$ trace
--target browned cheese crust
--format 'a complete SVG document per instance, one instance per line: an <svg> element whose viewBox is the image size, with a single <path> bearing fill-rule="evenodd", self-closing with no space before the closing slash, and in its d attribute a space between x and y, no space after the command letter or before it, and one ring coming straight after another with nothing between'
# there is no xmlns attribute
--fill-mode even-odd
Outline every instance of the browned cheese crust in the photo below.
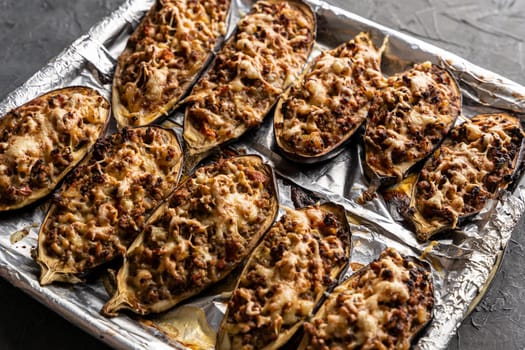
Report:
<svg viewBox="0 0 525 350"><path fill-rule="evenodd" d="M299 349L318 350L360 349L364 350L381 349L410 349L412 339L431 319L434 302L432 281L429 267L414 259L403 257L392 248L387 248L378 259L361 270L335 289L312 320L305 323L305 337Z"/></svg>
<svg viewBox="0 0 525 350"><path fill-rule="evenodd" d="M249 128L258 126L284 89L292 83L300 73L312 48L315 34L315 18L307 6L298 1L261 0L256 3L250 13L239 21L235 32L215 58L212 66L198 82L187 100L188 104L186 109L184 138L195 153L201 153L224 142L237 138Z"/></svg>
<svg viewBox="0 0 525 350"><path fill-rule="evenodd" d="M95 90L82 87L70 87L45 94L11 111L0 120L0 211L20 208L33 202L50 193L69 170L81 160L105 129L109 118L109 103Z"/></svg>
<svg viewBox="0 0 525 350"><path fill-rule="evenodd" d="M54 202L39 233L39 248L37 260L42 267L41 284L47 284L58 280L65 282L79 282L79 274L123 254L132 241L143 229L145 221L154 209L175 189L182 163L182 151L173 132L157 127L144 127L132 129L124 129L97 143L89 157L67 177L65 183L55 195Z"/></svg>
<svg viewBox="0 0 525 350"><path fill-rule="evenodd" d="M276 136L279 146L286 152L293 154L310 157L324 154L340 145L351 136L366 119L370 105L377 88L384 86L385 80L380 70L381 55L382 51L377 49L372 42L368 33L361 33L353 39L331 50L321 53L309 67L308 72L290 88L280 101L276 114L275 127Z"/></svg>
<svg viewBox="0 0 525 350"><path fill-rule="evenodd" d="M389 77L387 83L388 87L382 90L377 100L372 107L365 134L366 158L366 163L377 176L391 178L400 181L412 166L426 157L437 147L452 127L461 110L461 96L453 77L444 70L428 62L414 66L408 71Z"/></svg>
<svg viewBox="0 0 525 350"><path fill-rule="evenodd" d="M498 190L506 188L512 178L522 143L524 134L520 124L519 119L505 114L489 114L479 115L455 127L442 145L426 163L420 174L414 190L414 194L416 219L420 224L416 226L419 238L426 240L428 235L442 227L455 229L460 218L480 211L489 199L494 198Z"/></svg>
<svg viewBox="0 0 525 350"><path fill-rule="evenodd" d="M112 314L119 309L126 308L141 314L164 311L225 277L249 254L264 232L270 227L277 212L277 199L271 169L257 156L245 156L221 160L211 165L199 168L193 175L180 184L168 202L155 211L142 233L127 252L125 263L118 276L118 293L106 304L103 313Z"/></svg>
<svg viewBox="0 0 525 350"><path fill-rule="evenodd" d="M158 0L141 22L128 41L126 49L119 57L114 79L113 96L113 110L119 126L133 126L146 125L170 111L188 90L209 57L219 38L226 33L226 21L231 0Z"/></svg>
<svg viewBox="0 0 525 350"><path fill-rule="evenodd" d="M241 349L245 350L262 349L276 349L290 339L299 328L304 320L311 314L315 306L329 286L335 283L339 274L348 262L349 256L349 234L344 215L344 210L332 211L332 207L325 205L297 210L288 209L286 214L269 231L250 259L228 304L227 312L219 331L217 349L224 350Z"/></svg>

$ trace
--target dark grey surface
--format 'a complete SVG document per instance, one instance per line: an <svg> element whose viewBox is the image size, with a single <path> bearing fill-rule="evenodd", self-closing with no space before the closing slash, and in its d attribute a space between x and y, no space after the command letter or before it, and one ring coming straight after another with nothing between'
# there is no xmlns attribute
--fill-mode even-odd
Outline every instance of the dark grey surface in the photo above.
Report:
<svg viewBox="0 0 525 350"><path fill-rule="evenodd" d="M459 0L420 0L386 1L330 0L329 2L354 12L377 22L435 44L485 68L525 85L525 0L480 0L469 3ZM88 1L56 0L0 0L0 100L21 84L48 61L121 3L121 0L92 0ZM525 349L525 305L522 301L525 297L525 238L522 234L525 224L522 219L510 242L500 270L487 294L471 316L464 321L455 338L451 341L449 349ZM57 349L106 349L105 345L64 320L0 278L0 349L6 350Z"/></svg>

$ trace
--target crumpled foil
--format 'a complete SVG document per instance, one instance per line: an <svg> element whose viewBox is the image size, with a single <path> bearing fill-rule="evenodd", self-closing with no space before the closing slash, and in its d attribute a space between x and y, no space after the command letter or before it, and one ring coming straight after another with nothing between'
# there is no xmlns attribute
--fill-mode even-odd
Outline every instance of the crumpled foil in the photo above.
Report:
<svg viewBox="0 0 525 350"><path fill-rule="evenodd" d="M343 205L347 211L352 230L352 261L365 264L376 258L385 247L392 246L404 254L416 256L431 262L433 272L436 304L432 321L414 345L415 349L444 349L460 324L487 287L521 214L525 209L525 178L518 179L510 192L506 192L456 233L436 242L420 243L410 231L400 225L399 219L379 197L361 206L355 201L368 186L362 167L362 146L354 140L333 160L314 165L299 165L286 160L276 150L270 116L259 129L250 132L231 146L240 152L260 154L277 172L281 205L292 207L291 187L298 186L323 198ZM100 315L99 310L109 298L100 280L79 285L41 287L38 282L39 268L31 257L31 249L36 247L38 230L47 209L46 201L26 209L0 215L0 275L64 317L117 349L213 349L215 335L225 310L229 294L235 284L235 274L200 296L192 299L164 314L141 319L124 316L109 319ZM350 39L361 31L369 31L377 46L388 36L388 46L383 58L383 69L388 75L415 63L428 60L447 68L459 82L463 96L463 115L468 118L476 114L505 110L516 114L525 122L525 87L476 66L448 52L318 0L307 0L317 14L318 25L317 42L311 57ZM90 30L88 34L80 38L0 103L0 115L50 90L70 85L85 85L98 89L105 97L110 98L112 76L117 57L124 48L128 37L143 15L153 4L154 0L128 0L121 7ZM239 18L248 11L253 2L248 0L233 0L228 33L232 31ZM179 109L170 116L168 122L174 122L176 131L181 135L182 113Z"/></svg>

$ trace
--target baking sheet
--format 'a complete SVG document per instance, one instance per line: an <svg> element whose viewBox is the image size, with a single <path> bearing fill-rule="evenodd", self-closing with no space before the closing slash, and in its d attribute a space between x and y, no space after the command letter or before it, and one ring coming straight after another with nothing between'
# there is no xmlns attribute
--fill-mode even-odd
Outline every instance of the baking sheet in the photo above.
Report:
<svg viewBox="0 0 525 350"><path fill-rule="evenodd" d="M360 166L361 145L354 143L332 161L315 166L299 166L285 160L275 151L270 118L262 126L232 146L244 152L260 154L273 165L280 177L281 204L291 206L289 180L326 198L344 205L353 224L353 261L366 263L377 257L384 246L394 246L403 253L419 256L423 254L433 264L437 304L434 320L415 346L420 349L445 348L475 297L486 284L490 272L501 254L524 208L523 180L519 181L513 193L506 193L501 202L495 202L492 208L476 218L456 236L442 239L430 249L416 241L412 233L398 224L380 198L362 207L354 202L367 185ZM97 313L108 298L99 280L85 285L40 287L37 281L38 268L30 256L46 207L45 203L26 210L0 215L0 274L16 285L68 319L116 348L131 349L184 347L175 343L151 327L152 323L173 336L181 330L180 321L177 330L173 329L183 310L201 310L212 330L216 329L224 308L225 295L213 294L190 301L157 319L145 323L126 316L110 319L101 316ZM463 114L467 117L500 108L517 113L523 121L525 114L525 88L471 64L454 55L320 1L308 1L317 12L319 29L316 48L312 57L322 49L333 47L351 38L360 31L369 30L376 44L381 43L385 35L389 35L389 45L384 59L386 72L395 72L412 62L431 61L449 68L460 82L464 104ZM79 39L0 104L0 115L51 89L72 85L86 85L96 88L109 98L111 78L117 56L123 50L128 35L154 1L130 0ZM185 323L184 329L196 328L203 332L183 337L202 340L201 347L206 347L206 341L211 335L198 311L194 313L200 316ZM245 13L253 2L238 0L234 1L229 33L241 14ZM181 123L181 114L179 110L170 117L173 122Z"/></svg>

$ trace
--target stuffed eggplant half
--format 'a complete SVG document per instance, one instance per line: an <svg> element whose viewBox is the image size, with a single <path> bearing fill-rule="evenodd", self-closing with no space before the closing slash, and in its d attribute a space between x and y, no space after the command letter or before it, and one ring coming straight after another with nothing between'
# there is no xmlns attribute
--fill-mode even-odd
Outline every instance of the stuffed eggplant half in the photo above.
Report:
<svg viewBox="0 0 525 350"><path fill-rule="evenodd" d="M279 349L299 330L303 323L311 314L323 295L329 288L337 283L337 279L349 261L350 247L350 234L344 209L334 204L325 204L296 210L288 209L285 215L270 230L250 258L229 301L227 310L218 332L217 349L228 350Z"/></svg>
<svg viewBox="0 0 525 350"><path fill-rule="evenodd" d="M22 208L50 194L67 173L80 162L107 128L110 108L108 101L92 88L75 86L49 92L32 100L21 106L12 110L0 119L0 211Z"/></svg>
<svg viewBox="0 0 525 350"><path fill-rule="evenodd" d="M120 127L146 125L169 113L189 90L201 71L212 57L214 49L226 32L230 4L230 0L205 0L191 1L157 0L129 39L125 50L119 57L113 81L112 100L113 113Z"/></svg>
<svg viewBox="0 0 525 350"><path fill-rule="evenodd" d="M353 39L331 50L321 53L308 67L299 79L280 98L275 111L274 124L275 137L278 146L285 156L293 160L305 163L312 163L334 157L360 126L365 122L376 91L385 85L386 80L380 70L382 53L384 46L379 49L375 47L368 33L360 33Z"/></svg>
<svg viewBox="0 0 525 350"><path fill-rule="evenodd" d="M413 339L431 321L434 302L432 276L429 264L410 257L403 257L394 248L387 248L378 259L354 274L346 281L336 287L313 318L304 324L305 334L298 350L381 349L399 349L410 350Z"/></svg>
<svg viewBox="0 0 525 350"><path fill-rule="evenodd" d="M518 118L505 114L486 114L477 116L455 127L441 146L426 163L421 171L413 188L407 217L413 225L420 240L427 240L436 233L456 228L461 221L481 211L489 200L496 197L499 190L505 189L512 179L516 169L523 141L524 133Z"/></svg>
<svg viewBox="0 0 525 350"><path fill-rule="evenodd" d="M315 16L310 7L301 1L261 0L255 3L250 13L240 20L235 31L215 58L210 68L194 87L191 94L186 100L187 104L184 123L184 138L191 155L202 154L215 147L239 137L251 128L259 126L280 95L300 74L314 43L316 27Z"/></svg>
<svg viewBox="0 0 525 350"><path fill-rule="evenodd" d="M117 293L107 302L102 311L104 315L113 316L120 310L127 309L139 314L157 313L167 310L183 300L195 295L224 278L246 258L274 221L278 207L278 200L273 172L258 156L241 156L222 160L198 169L181 183L167 201L154 212L142 232L127 251L124 264L117 275Z"/></svg>
<svg viewBox="0 0 525 350"><path fill-rule="evenodd" d="M405 72L389 77L386 88L382 89L371 109L364 137L365 147L365 171L371 180L370 189L362 196L364 200L372 199L375 191L382 186L392 185L401 181L414 166L431 154L442 141L451 129L461 112L461 93L453 76L443 69L428 62L417 65Z"/></svg>
<svg viewBox="0 0 525 350"><path fill-rule="evenodd" d="M39 233L37 260L42 269L40 283L44 285L56 281L74 283L80 282L84 276L95 267L122 255L144 226L145 221L156 207L175 189L182 167L182 152L174 131L152 126L150 127L126 128L96 143L93 152L67 177L65 182L56 194Z"/></svg>

